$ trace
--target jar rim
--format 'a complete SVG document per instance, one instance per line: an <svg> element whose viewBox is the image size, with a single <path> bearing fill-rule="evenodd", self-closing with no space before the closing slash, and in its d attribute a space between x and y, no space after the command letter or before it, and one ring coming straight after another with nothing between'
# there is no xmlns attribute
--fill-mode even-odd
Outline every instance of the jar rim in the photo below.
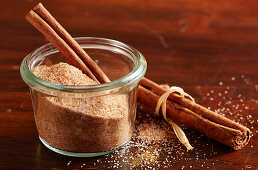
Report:
<svg viewBox="0 0 258 170"><path fill-rule="evenodd" d="M71 93L75 92L77 93L94 92L110 90L130 85L139 82L146 72L147 68L147 63L143 55L139 51L132 47L124 43L114 40L105 38L93 37L78 37L74 38L78 43L82 42L93 43L99 43L105 45L112 45L113 47L120 48L125 51L129 53L133 60L134 66L130 72L126 75L120 78L110 82L94 85L76 86L57 84L50 82L44 80L39 78L31 72L29 66L30 60L37 55L43 50L47 48L51 50L59 51L50 43L46 44L40 47L33 51L24 58L21 64L20 69L21 76L25 83L32 87L46 90L57 91L67 92Z"/></svg>

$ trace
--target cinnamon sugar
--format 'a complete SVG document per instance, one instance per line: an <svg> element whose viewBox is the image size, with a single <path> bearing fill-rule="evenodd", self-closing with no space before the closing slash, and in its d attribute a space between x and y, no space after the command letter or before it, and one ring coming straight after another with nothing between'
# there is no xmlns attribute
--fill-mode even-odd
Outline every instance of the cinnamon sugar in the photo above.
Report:
<svg viewBox="0 0 258 170"><path fill-rule="evenodd" d="M119 146L129 140L133 131L133 120L130 116L129 112L128 99L127 95L113 95L109 95L83 98L69 97L47 96L37 95L38 101L36 111L36 121L38 130L40 137L53 147L63 150L73 152L97 152L109 150ZM40 65L34 68L33 73L38 77L44 80L57 84L77 86L98 84L81 72L82 71L66 63L59 63L51 66Z"/></svg>
<svg viewBox="0 0 258 170"><path fill-rule="evenodd" d="M82 73L82 71L77 68L66 63L60 62L60 63L49 66L43 65L38 66L33 69L33 73L38 77L43 80L57 84L67 85L76 86L89 85L93 85L97 84L97 83L86 75Z"/></svg>
<svg viewBox="0 0 258 170"><path fill-rule="evenodd" d="M156 124L158 123L151 122L149 123L144 123L139 125L137 129L138 129L138 134L137 138L142 139L140 140L146 141L152 143L159 143L166 142L174 136L174 135L173 131L166 129L167 127L164 123L160 125Z"/></svg>

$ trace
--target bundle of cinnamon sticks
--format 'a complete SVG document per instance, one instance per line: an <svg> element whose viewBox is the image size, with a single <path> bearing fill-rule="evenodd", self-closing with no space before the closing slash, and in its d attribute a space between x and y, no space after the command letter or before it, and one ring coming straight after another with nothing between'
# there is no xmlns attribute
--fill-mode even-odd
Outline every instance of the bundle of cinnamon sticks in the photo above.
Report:
<svg viewBox="0 0 258 170"><path fill-rule="evenodd" d="M190 128L194 129L219 142L229 146L235 150L238 150L242 148L247 144L250 139L250 130L246 127L239 124L227 118L204 107L194 102L188 98L184 96L179 95L175 93L171 93L167 102L167 113L170 118L175 121L183 124ZM161 86L146 78L143 78L140 82L139 90L137 95L138 101L144 105L148 106L154 111L159 98L162 94L166 92Z"/></svg>
<svg viewBox="0 0 258 170"><path fill-rule="evenodd" d="M190 128L194 129L221 143L229 146L235 150L238 150L244 147L248 142L250 138L250 130L247 128L229 119L206 108L194 102L185 96L180 95L176 93L171 93L167 101L167 116L175 121L183 124ZM110 80L100 68L70 35L52 16L44 7L41 3L27 14L26 19L46 37L60 52L70 63L80 69L91 78L100 83L110 82ZM140 82L137 95L138 101L144 105L155 111L156 105L160 96L167 91L161 86L146 78L143 78Z"/></svg>

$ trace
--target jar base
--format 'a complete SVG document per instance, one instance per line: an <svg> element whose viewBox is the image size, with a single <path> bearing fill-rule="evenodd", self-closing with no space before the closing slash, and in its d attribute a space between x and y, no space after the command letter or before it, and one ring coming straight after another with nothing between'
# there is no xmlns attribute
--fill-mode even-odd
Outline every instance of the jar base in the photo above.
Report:
<svg viewBox="0 0 258 170"><path fill-rule="evenodd" d="M77 152L71 152L62 150L55 148L50 145L45 141L41 138L39 137L40 140L44 145L45 146L52 151L53 151L59 154L67 156L76 157L95 157L105 155L113 152L121 148L130 141L130 139L128 140L124 143L113 149L105 151L99 152L84 153L82 152L83 153Z"/></svg>

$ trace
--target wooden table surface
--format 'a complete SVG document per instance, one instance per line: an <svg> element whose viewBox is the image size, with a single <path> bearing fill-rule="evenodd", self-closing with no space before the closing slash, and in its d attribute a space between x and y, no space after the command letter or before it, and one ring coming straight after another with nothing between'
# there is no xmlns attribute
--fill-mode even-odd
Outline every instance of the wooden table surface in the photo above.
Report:
<svg viewBox="0 0 258 170"><path fill-rule="evenodd" d="M170 168L181 169L219 169L223 168L236 169L258 169L258 128L257 124L258 112L258 9L258 2L254 0L219 0L215 1L187 0L124 0L120 1L110 0L102 0L98 1L92 0L58 0L54 1L46 0L42 1L45 6L66 29L75 37L85 36L110 38L126 43L136 48L145 56L148 63L147 77L158 83L167 83L181 87L187 92L197 99L198 103L210 108L248 127L252 131L253 135L248 145L241 150L235 151L196 132L188 129L187 134L192 134L190 139L196 149L188 154L181 145L180 152L185 152L181 159L168 159ZM73 158L60 155L49 150L39 141L34 119L28 86L22 81L19 71L19 67L23 58L33 50L48 42L41 34L24 19L26 13L40 1L28 0L13 0L11 1L2 1L0 7L0 92L0 169L77 169L114 168L114 160L118 155L93 158ZM120 169L131 167L119 159L116 163ZM153 165L153 167L167 168L168 166ZM216 153L211 155L211 148Z"/></svg>

